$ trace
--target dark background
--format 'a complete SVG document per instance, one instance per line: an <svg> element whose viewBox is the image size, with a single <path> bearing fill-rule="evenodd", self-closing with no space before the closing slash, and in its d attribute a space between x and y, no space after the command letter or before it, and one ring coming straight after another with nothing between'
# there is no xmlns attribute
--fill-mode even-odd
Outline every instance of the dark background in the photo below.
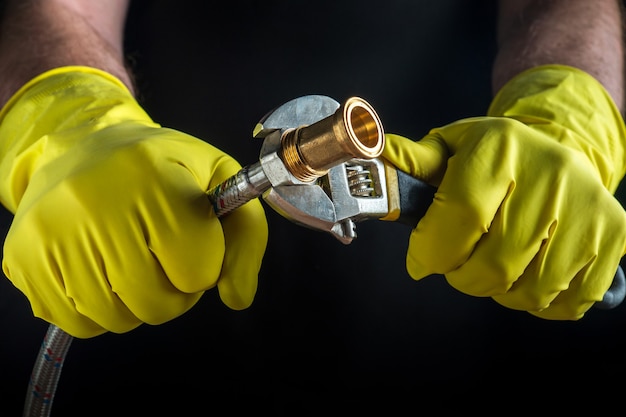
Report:
<svg viewBox="0 0 626 417"><path fill-rule="evenodd" d="M346 247L329 235L293 225L265 205L271 231L255 304L245 311L231 311L220 302L216 291L209 291L189 313L162 326L144 326L124 335L108 334L89 340L73 340L52 409L52 416L134 415L219 415L264 412L276 415L305 416L383 411L385 415L422 414L428 409L485 412L540 411L597 405L601 411L624 386L626 305L610 311L593 309L579 322L552 322L501 307L491 300L466 296L451 288L440 276L414 282L404 270L409 229L397 224L371 221L358 224L358 238ZM490 99L490 70L495 51L493 1L438 0L336 1L294 2L273 0L220 2L145 0L132 4L127 40L144 106L157 122L208 140L245 164L257 162L261 143L251 138L252 128L267 111L291 99L308 94L324 94L341 101L354 95L367 99L378 112L387 131L418 139L431 128L462 118L484 114ZM0 416L20 416L29 375L48 324L32 317L26 299L4 278L0 282ZM7 230L12 217L3 211L0 225Z"/></svg>

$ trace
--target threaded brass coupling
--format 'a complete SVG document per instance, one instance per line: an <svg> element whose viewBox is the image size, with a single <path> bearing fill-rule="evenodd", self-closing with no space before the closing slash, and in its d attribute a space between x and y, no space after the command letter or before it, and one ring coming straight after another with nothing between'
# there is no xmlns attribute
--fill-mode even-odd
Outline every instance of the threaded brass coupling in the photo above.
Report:
<svg viewBox="0 0 626 417"><path fill-rule="evenodd" d="M353 158L371 159L380 156L384 147L384 133L381 121L371 105L359 97L351 97L331 115L313 124L286 131L283 136L280 156L286 167L298 180L308 182L326 174L331 167Z"/></svg>

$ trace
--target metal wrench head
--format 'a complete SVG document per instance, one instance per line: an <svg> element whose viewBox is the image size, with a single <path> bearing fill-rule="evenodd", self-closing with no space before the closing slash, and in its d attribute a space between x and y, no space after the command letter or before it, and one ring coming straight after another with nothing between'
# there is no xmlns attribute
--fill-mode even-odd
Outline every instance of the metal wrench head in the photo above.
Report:
<svg viewBox="0 0 626 417"><path fill-rule="evenodd" d="M264 200L277 212L291 221L304 226L330 233L343 243L348 244L356 237L355 222L368 218L381 217L387 213L387 203L386 184L381 160L375 158L345 158L346 154L378 155L382 150L384 136L380 120L368 104L358 99L348 100L342 112L338 111L342 106L332 98L320 95L310 95L294 99L273 110L261 119L254 130L253 137L264 139L260 159L265 174L272 185L263 195ZM284 152L286 137L293 139L294 131L312 125L317 127L304 134L305 144L299 144L296 157ZM300 167L289 166L285 159L301 157L302 153L306 164L309 160L319 164L301 176L293 175ZM351 134L359 135L356 145L366 148L354 150L353 138L344 139ZM348 122L338 123L332 117L338 114ZM345 126L348 133L342 132L337 133L337 126ZM328 134L339 135L341 139L327 139ZM335 163L329 161L337 160L336 153L342 153L341 160ZM312 156L307 161L305 152Z"/></svg>
<svg viewBox="0 0 626 417"><path fill-rule="evenodd" d="M263 139L269 134L275 131L283 131L313 124L335 113L340 106L337 101L327 96L319 95L307 95L291 100L272 110L265 115L256 125L253 132L253 137Z"/></svg>

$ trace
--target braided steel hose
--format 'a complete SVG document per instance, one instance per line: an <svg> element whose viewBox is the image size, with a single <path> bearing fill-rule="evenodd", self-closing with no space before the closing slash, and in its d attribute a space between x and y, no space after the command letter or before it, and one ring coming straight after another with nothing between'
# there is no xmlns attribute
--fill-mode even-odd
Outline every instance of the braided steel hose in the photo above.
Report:
<svg viewBox="0 0 626 417"><path fill-rule="evenodd" d="M23 417L46 417L50 415L51 408L63 365L73 337L66 333L57 326L50 324L40 349L30 379L23 413Z"/></svg>

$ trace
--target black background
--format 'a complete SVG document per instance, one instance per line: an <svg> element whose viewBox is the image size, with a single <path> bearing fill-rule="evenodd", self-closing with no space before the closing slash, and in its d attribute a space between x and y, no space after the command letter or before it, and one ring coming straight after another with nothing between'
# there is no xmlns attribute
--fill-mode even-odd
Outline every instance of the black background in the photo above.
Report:
<svg viewBox="0 0 626 417"><path fill-rule="evenodd" d="M439 276L415 282L406 274L404 262L409 231L402 225L373 221L358 224L358 239L345 246L329 235L293 225L266 206L270 233L256 300L247 311L231 311L220 302L216 291L209 291L189 313L161 326L144 326L124 335L108 334L89 340L73 340L52 409L52 416L134 415L221 415L258 412L298 416L384 411L384 415L427 414L426 410L475 412L541 411L595 405L602 411L622 388L626 364L626 305L610 311L593 309L579 322L552 322L501 307L489 299L468 297L454 290ZM495 51L495 10L493 1L438 0L336 1L238 1L213 3L197 1L145 0L133 3L128 25L128 51L133 60L142 103L155 121L207 140L246 164L258 161L260 143L251 138L252 127L266 112L290 99L308 94L324 94L341 101L354 95L367 99L378 112L387 131L418 139L431 128L462 118L484 114L490 99L490 70ZM32 317L26 299L5 279L0 281L0 416L20 416L30 372L48 324ZM12 217L3 211L1 225L7 231Z"/></svg>

